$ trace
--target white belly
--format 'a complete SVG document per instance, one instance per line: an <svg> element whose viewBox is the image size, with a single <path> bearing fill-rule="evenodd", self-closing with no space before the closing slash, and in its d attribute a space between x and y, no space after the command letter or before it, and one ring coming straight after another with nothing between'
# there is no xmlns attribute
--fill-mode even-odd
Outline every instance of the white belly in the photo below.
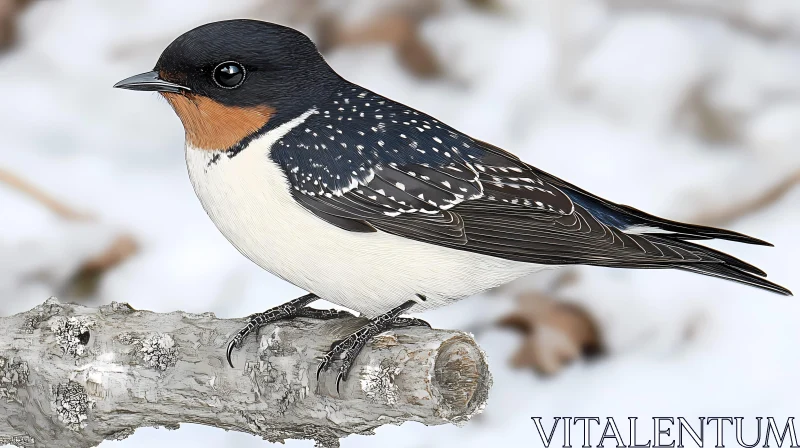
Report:
<svg viewBox="0 0 800 448"><path fill-rule="evenodd" d="M190 178L203 207L221 232L240 252L264 269L292 283L329 301L373 317L411 299L420 303L410 311L415 312L436 307L508 282L544 267L417 242L379 231L374 233L349 232L329 224L306 210L291 198L288 183L280 168L267 156L271 145L294 126L302 122L300 118L273 130L254 141L233 159L223 153L186 147L186 159ZM415 294L424 295L428 299L422 303ZM210 164L211 159L218 156L218 162Z"/></svg>

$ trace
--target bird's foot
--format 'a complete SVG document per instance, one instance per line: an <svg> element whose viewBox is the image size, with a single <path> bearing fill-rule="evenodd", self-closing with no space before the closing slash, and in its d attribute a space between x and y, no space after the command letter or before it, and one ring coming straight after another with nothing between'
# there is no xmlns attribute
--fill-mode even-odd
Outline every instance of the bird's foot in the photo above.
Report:
<svg viewBox="0 0 800 448"><path fill-rule="evenodd" d="M322 358L317 370L317 382L322 371L327 369L336 359L341 359L341 365L337 376L336 387L338 394L341 381L346 381L350 370L356 358L367 342L375 336L391 329L415 326L424 326L431 327L428 323L420 319L398 317L402 313L412 306L417 302L409 301L369 321L369 323L347 337L332 344L331 348Z"/></svg>
<svg viewBox="0 0 800 448"><path fill-rule="evenodd" d="M257 313L250 316L248 324L240 330L231 340L227 345L226 356L228 363L232 367L231 355L234 349L239 348L247 336L253 331L263 326L276 321L299 317L304 317L325 320L347 317L356 317L349 312L331 309L332 310L321 310L307 307L307 305L320 298L314 294L308 294L261 313Z"/></svg>

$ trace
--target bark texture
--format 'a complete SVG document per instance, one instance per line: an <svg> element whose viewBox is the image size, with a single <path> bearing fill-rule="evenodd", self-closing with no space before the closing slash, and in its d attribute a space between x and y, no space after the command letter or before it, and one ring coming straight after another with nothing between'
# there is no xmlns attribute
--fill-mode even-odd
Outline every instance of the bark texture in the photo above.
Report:
<svg viewBox="0 0 800 448"><path fill-rule="evenodd" d="M337 363L316 382L317 359L336 341L366 322L357 318L328 321L298 319L265 326L233 355L234 369L226 365L224 349L229 338L245 323L242 319L217 319L212 313L196 314L177 312L164 314L135 310L122 302L96 308L61 303L53 297L32 310L0 320L0 443L51 448L96 446L104 440L126 438L141 426L161 426L175 430L182 423L195 423L254 434L268 440L312 439L322 446L337 446L339 439L350 434L368 434L381 425L415 421L430 425L464 422L483 409L492 382L484 355L470 335L464 333L415 327L383 333L366 346L337 395L335 384Z"/></svg>

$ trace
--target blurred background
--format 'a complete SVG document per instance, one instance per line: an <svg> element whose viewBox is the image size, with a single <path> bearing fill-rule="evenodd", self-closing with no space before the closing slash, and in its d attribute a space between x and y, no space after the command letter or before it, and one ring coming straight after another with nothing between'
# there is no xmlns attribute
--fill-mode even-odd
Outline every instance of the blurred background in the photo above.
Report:
<svg viewBox="0 0 800 448"><path fill-rule="evenodd" d="M163 48L181 33L209 21L232 18L255 18L290 25L311 35L335 70L352 81L424 111L476 137L508 149L534 165L607 198L669 218L734 229L774 243L775 248L715 243L767 271L771 279L799 292L800 148L800 2L793 0L347 0L339 1L215 0L0 0L0 197L0 315L24 311L52 296L92 304L126 301L136 308L160 311L214 312L221 317L247 316L301 295L302 291L262 271L239 254L207 219L188 182L183 157L183 129L161 97L111 89L115 81L151 69ZM486 411L462 428L414 425L380 428L375 435L344 439L343 447L481 447L500 441L510 446L541 446L531 417L577 416L626 417L695 416L798 416L799 329L797 301L742 286L686 273L568 267L527 278L509 286L421 316L436 327L471 330L488 355L495 382ZM104 443L102 447L268 446L256 437L186 424L179 430L141 429L125 441ZM312 441L290 441L291 447L311 447Z"/></svg>

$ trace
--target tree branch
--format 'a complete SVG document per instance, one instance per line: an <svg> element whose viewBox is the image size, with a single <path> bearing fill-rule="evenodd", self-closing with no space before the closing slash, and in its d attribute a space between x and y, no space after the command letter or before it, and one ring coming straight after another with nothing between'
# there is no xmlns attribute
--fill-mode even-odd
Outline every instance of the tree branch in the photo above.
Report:
<svg viewBox="0 0 800 448"><path fill-rule="evenodd" d="M274 442L286 439L314 439L322 446L337 446L339 438L352 434L369 434L380 425L417 421L429 425L464 422L483 409L492 380L484 356L472 338L465 333L416 327L390 332L377 337L363 350L338 396L335 385L336 370L322 373L319 385L315 379L317 360L332 343L365 323L357 318L332 321L293 320L265 326L258 337L252 337L232 358L237 368L231 369L224 360L224 348L231 335L245 323L243 319L217 319L212 313L194 314L179 312L164 314L135 310L123 302L94 308L62 303L53 298L27 312L0 319L0 414L0 444L11 443L18 446L91 447L105 440L126 438L138 427L159 426L175 429L181 423L196 423L257 435Z"/></svg>

